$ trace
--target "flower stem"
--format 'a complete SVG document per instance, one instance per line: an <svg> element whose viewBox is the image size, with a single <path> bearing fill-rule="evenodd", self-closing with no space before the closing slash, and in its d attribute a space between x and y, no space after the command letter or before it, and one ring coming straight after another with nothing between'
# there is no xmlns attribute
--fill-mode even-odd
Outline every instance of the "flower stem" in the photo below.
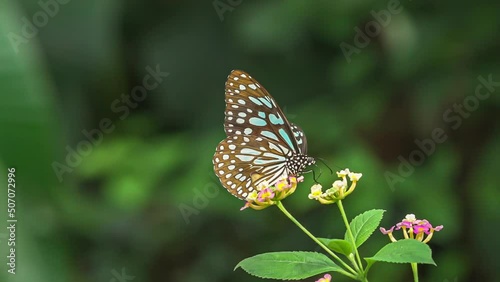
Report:
<svg viewBox="0 0 500 282"><path fill-rule="evenodd" d="M412 270L414 278L414 282L418 282L419 281L418 274L418 268L417 263L411 263Z"/></svg>
<svg viewBox="0 0 500 282"><path fill-rule="evenodd" d="M341 213L341 215L344 221L345 227L346 225L347 232L350 238L353 249L354 248L357 261L362 272L363 272L363 267L359 253L357 248L356 245L353 234L344 209L341 200L339 200L338 199L337 204Z"/></svg>
<svg viewBox="0 0 500 282"><path fill-rule="evenodd" d="M281 201L278 201L276 205L290 220L294 223L306 234L329 254L338 261L347 269L352 273L345 271L341 273L353 279L357 279L357 275L356 271L353 269L341 259L326 246L313 235L303 226L289 213L283 205Z"/></svg>

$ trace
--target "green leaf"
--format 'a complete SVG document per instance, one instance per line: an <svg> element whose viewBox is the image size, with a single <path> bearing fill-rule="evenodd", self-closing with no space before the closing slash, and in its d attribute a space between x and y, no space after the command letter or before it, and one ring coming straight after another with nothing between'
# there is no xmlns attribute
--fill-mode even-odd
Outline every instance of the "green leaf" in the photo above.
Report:
<svg viewBox="0 0 500 282"><path fill-rule="evenodd" d="M371 235L376 229L379 225L380 221L382 220L383 214L386 210L371 210L363 213L357 216L351 221L350 225L354 238L355 243L357 248L364 243ZM346 230L345 237L345 241L351 242L350 236Z"/></svg>
<svg viewBox="0 0 500 282"><path fill-rule="evenodd" d="M343 254L347 256L352 253L352 246L348 241L340 239L339 239L317 238L330 249L338 253L339 253Z"/></svg>
<svg viewBox="0 0 500 282"><path fill-rule="evenodd" d="M379 252L373 256L369 258L364 258L368 261L379 261L393 263L412 263L431 264L436 265L432 258L432 252L429 246L426 244L414 239L405 239L385 245Z"/></svg>
<svg viewBox="0 0 500 282"><path fill-rule="evenodd" d="M18 185L25 187L24 193L26 201L37 200L49 193L59 193L57 174L66 176L68 171L61 168L53 169L54 162L60 162L59 153L64 151L64 145L61 136L61 112L57 107L55 96L54 86L50 77L45 71L49 68L44 63L46 58L38 43L39 38L23 35L22 29L26 24L21 25L20 19L25 16L19 8L19 1L0 1L0 56L1 60L0 77L0 91L2 98L0 105L0 158L2 169L7 166L17 168L30 178L19 179Z"/></svg>
<svg viewBox="0 0 500 282"><path fill-rule="evenodd" d="M344 271L342 269L326 256L320 253L312 252L274 252L270 253L265 253L244 259L235 267L235 271L239 266L248 273L261 278L288 280L297 280L307 278L319 274L331 271Z"/></svg>

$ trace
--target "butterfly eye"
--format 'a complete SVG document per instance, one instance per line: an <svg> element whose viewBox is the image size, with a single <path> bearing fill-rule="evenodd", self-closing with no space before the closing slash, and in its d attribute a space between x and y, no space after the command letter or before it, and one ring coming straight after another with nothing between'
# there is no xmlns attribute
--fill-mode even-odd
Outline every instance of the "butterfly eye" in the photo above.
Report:
<svg viewBox="0 0 500 282"><path fill-rule="evenodd" d="M305 167L311 164L311 157L307 157L307 141L303 130L298 126L289 122L286 117L273 98L262 85L248 74L239 70L233 70L226 81L225 96L226 106L224 127L227 137L218 144L213 160L214 169L223 186L234 195L241 199L245 199L249 193L258 188L259 184L266 183L273 184L283 176L296 175L300 174Z"/></svg>

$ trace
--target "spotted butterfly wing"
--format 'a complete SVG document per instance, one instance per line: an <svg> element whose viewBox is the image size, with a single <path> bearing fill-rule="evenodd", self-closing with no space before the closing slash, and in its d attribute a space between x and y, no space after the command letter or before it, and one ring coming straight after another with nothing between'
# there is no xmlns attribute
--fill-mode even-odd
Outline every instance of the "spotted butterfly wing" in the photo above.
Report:
<svg viewBox="0 0 500 282"><path fill-rule="evenodd" d="M254 78L242 71L236 70L231 72L226 83L226 106L224 127L228 137L218 144L213 160L214 169L222 184L227 190L240 199L245 199L261 182L266 181L272 184L283 175L297 175L301 173L304 167L314 163L314 159L305 155L307 151L307 143L305 135L300 127L290 123L269 93Z"/></svg>
<svg viewBox="0 0 500 282"><path fill-rule="evenodd" d="M241 135L233 135L220 142L214 156L214 169L224 187L234 195L242 199L246 198L249 192L253 191L258 183L265 180L271 183L275 182L279 177L287 173L285 164L286 160L284 147L279 146L277 142L271 139L261 137Z"/></svg>
<svg viewBox="0 0 500 282"><path fill-rule="evenodd" d="M245 72L238 70L233 70L227 79L225 91L226 101L225 122L224 126L227 136L236 135L243 135L261 136L269 138L284 144L298 152L301 150L292 136L294 135L289 122L272 97L262 85Z"/></svg>

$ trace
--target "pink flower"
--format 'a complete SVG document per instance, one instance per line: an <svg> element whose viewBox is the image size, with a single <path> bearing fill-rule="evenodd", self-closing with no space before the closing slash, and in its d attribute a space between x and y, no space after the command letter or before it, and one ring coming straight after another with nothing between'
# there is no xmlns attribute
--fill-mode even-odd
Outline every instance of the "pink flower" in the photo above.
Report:
<svg viewBox="0 0 500 282"><path fill-rule="evenodd" d="M273 196L275 195L272 189L268 188L266 188L262 190L258 193L257 200L260 202L264 202L268 200L270 200L275 197Z"/></svg>
<svg viewBox="0 0 500 282"><path fill-rule="evenodd" d="M394 237L392 233L394 230L398 230L402 229L403 233L405 239L416 239L422 242L427 243L432 238L434 231L439 231L443 229L443 225L436 226L435 228L425 219L421 220L416 218L414 214L408 214L403 220L392 227L388 231L384 228L380 228L380 230L384 235L388 235L392 242L398 241ZM424 239L424 234L428 235Z"/></svg>
<svg viewBox="0 0 500 282"><path fill-rule="evenodd" d="M398 230L404 227L404 228L408 228L408 229L412 227L412 223L408 221L404 220L403 221L396 224L396 230Z"/></svg>
<svg viewBox="0 0 500 282"><path fill-rule="evenodd" d="M430 234L430 230L432 229L432 225L426 220L417 220L414 222L413 229L414 233L417 234L424 232L426 235Z"/></svg>
<svg viewBox="0 0 500 282"><path fill-rule="evenodd" d="M283 191L292 187L292 183L291 182L290 183L288 178L284 178L276 182L275 187L276 187L276 191Z"/></svg>
<svg viewBox="0 0 500 282"><path fill-rule="evenodd" d="M261 210L266 208L272 205L276 205L280 201L284 199L290 195L295 191L297 187L297 183L302 181L303 177L298 178L294 176L282 175L275 183L271 185L267 181L263 181L257 185L256 189L255 189L245 198L246 204L239 210L243 210L249 208L249 207L256 210Z"/></svg>
<svg viewBox="0 0 500 282"><path fill-rule="evenodd" d="M316 282L330 282L332 277L331 276L330 274L325 274L324 277L321 278L315 281Z"/></svg>
<svg viewBox="0 0 500 282"><path fill-rule="evenodd" d="M380 227L381 234L382 232L385 236L386 235L393 232L393 231L395 227L396 226L392 226L389 230L384 229L386 228Z"/></svg>

